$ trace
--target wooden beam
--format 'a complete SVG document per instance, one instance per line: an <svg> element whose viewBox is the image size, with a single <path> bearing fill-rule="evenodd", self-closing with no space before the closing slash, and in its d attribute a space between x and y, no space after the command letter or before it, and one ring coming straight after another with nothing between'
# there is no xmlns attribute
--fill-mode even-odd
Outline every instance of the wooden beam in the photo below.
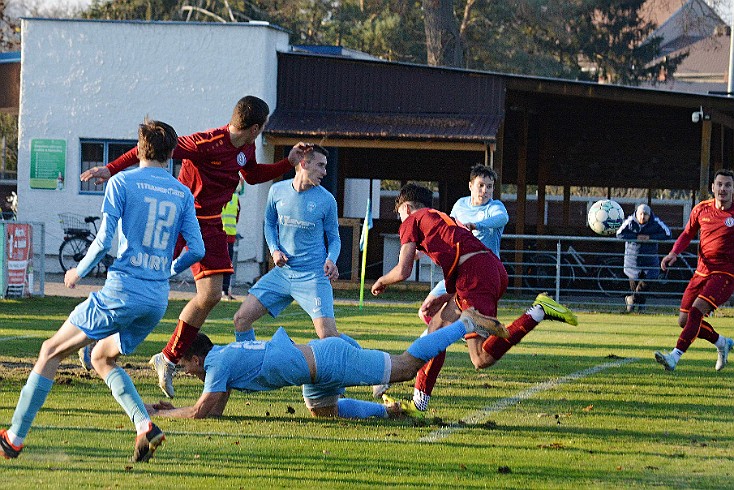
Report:
<svg viewBox="0 0 734 490"><path fill-rule="evenodd" d="M504 119L498 129L496 151L494 152L493 167L498 176L496 183L495 181L494 196L495 199L501 199L503 179L503 159L504 137Z"/></svg>
<svg viewBox="0 0 734 490"><path fill-rule="evenodd" d="M712 124L711 120L702 120L701 137L700 170L699 185L699 201L706 199L709 191L709 174L711 151L711 142Z"/></svg>
<svg viewBox="0 0 734 490"><path fill-rule="evenodd" d="M376 140L349 139L327 138L284 137L269 135L263 135L263 141L265 145L280 146L292 146L301 141L308 140L315 142L323 146L350 148L367 148L400 149L439 150L484 152L488 143L480 142L451 142L429 141L410 141Z"/></svg>
<svg viewBox="0 0 734 490"><path fill-rule="evenodd" d="M515 233L520 235L525 233L526 207L526 203L527 185L526 187L527 173L528 135L528 109L524 106L522 117L522 126L518 141L517 184L516 211L516 228ZM524 240L518 237L515 241L515 257L514 262L518 264L523 264L527 260L524 256ZM514 287L521 287L522 281L522 277L525 271L515 271Z"/></svg>

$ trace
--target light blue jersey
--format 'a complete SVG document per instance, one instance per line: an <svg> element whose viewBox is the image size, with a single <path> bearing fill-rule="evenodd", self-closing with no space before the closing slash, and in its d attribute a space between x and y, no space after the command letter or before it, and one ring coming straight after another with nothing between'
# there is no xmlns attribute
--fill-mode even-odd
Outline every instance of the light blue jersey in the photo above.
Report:
<svg viewBox="0 0 734 490"><path fill-rule="evenodd" d="M78 305L69 316L69 321L83 331L89 338L98 340L117 334L121 354L131 354L158 323L165 313L168 303L169 281L171 275L182 271L204 256L204 246L196 216L191 192L162 168L144 167L117 174L110 179L106 189L102 208L103 218L99 233L76 269L81 278L90 271L108 251L119 223L119 237L118 256L109 270L103 289L92 293L87 300ZM188 250L173 261L174 246L180 232L187 242Z"/></svg>
<svg viewBox="0 0 734 490"><path fill-rule="evenodd" d="M288 336L285 330L281 326L269 341L254 341L236 342L223 346L214 346L205 359L204 368L206 372L203 393L224 392L230 389L245 391L267 391L288 386L296 386L311 382L309 367L303 355Z"/></svg>
<svg viewBox="0 0 734 490"><path fill-rule="evenodd" d="M272 185L269 192L265 215L264 233L271 254L276 250L283 252L289 260L284 267L302 271L320 271L323 275L323 267L327 257L336 264L340 252L341 244L339 236L337 206L334 196L320 185L298 193L293 186L293 178ZM324 246L324 236L328 245Z"/></svg>
<svg viewBox="0 0 734 490"><path fill-rule="evenodd" d="M316 369L316 381L311 385L311 376L306 359L281 326L269 341L254 341L236 342L223 346L214 346L204 361L205 376L203 393L224 392L230 389L245 391L268 391L288 386L308 385L312 388L313 398L342 393L345 386L372 385L390 381L391 365L389 354L381 351L362 349L339 337L330 337L309 342L314 354Z"/></svg>
<svg viewBox="0 0 734 490"><path fill-rule="evenodd" d="M501 201L491 199L485 204L477 206L471 204L471 196L467 196L457 200L452 209L450 215L462 223L472 223L477 227L472 233L499 258L500 254L500 242L505 226L509 221L509 215L504 205Z"/></svg>
<svg viewBox="0 0 734 490"><path fill-rule="evenodd" d="M102 207L103 219L100 231L86 256L77 267L80 276L84 276L110 248L115 230L119 226L118 257L109 269L104 292L113 297L116 291L126 296L133 295L138 301L150 304L167 304L169 288L169 278L174 274L182 271L203 257L204 247L198 222L195 215L193 197L189 189L175 179L165 168L143 167L116 174L108 181ZM188 250L174 261L173 252L179 232L187 242Z"/></svg>

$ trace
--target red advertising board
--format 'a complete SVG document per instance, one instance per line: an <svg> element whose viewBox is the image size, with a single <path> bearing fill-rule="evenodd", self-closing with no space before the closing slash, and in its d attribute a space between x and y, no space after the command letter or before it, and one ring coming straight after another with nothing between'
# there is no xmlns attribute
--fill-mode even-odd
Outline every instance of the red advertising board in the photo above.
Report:
<svg viewBox="0 0 734 490"><path fill-rule="evenodd" d="M6 223L7 241L6 245L8 276L7 288L8 295L17 296L25 296L30 294L28 277L29 269L33 255L32 246L32 229L30 224L22 224Z"/></svg>

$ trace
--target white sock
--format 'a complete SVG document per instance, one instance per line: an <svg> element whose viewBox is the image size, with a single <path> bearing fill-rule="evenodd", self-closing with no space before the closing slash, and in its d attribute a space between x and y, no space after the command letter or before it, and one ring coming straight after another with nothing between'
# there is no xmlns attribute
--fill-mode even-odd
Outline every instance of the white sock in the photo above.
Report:
<svg viewBox="0 0 734 490"><path fill-rule="evenodd" d="M413 402L418 410L422 411L426 411L431 397L425 393L420 390L414 388Z"/></svg>
<svg viewBox="0 0 734 490"><path fill-rule="evenodd" d="M543 321L545 317L545 313L541 305L536 305L529 308L526 312L532 318L537 322Z"/></svg>
<svg viewBox="0 0 734 490"><path fill-rule="evenodd" d="M136 424L136 431L137 435L145 434L146 433L150 430L151 421L150 419L146 419L141 421Z"/></svg>
<svg viewBox="0 0 734 490"><path fill-rule="evenodd" d="M9 441L9 442L15 446L22 446L24 441L24 438L22 438L13 433L11 430L7 430L6 434Z"/></svg>
<svg viewBox="0 0 734 490"><path fill-rule="evenodd" d="M715 347L716 346L718 350L723 350L726 346L728 339L728 338L722 335L719 335L719 337L715 343Z"/></svg>
<svg viewBox="0 0 734 490"><path fill-rule="evenodd" d="M676 359L674 360L679 361L684 352L678 349L679 348L675 348L671 351L671 355Z"/></svg>

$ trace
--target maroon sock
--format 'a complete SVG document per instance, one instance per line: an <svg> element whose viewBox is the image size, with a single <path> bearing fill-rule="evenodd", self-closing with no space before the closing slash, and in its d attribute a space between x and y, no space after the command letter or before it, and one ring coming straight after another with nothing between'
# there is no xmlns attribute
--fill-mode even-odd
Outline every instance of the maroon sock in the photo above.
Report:
<svg viewBox="0 0 734 490"><path fill-rule="evenodd" d="M434 387L445 360L446 352L444 351L425 363L422 368L418 371L414 387L424 393L430 396Z"/></svg>
<svg viewBox="0 0 734 490"><path fill-rule="evenodd" d="M703 313L696 308L691 308L688 314L687 321L680 335L675 347L684 353L698 335L701 328L701 324L703 317Z"/></svg>
<svg viewBox="0 0 734 490"><path fill-rule="evenodd" d="M183 355L190 347L199 331L199 328L191 325L180 319L179 318L176 328L164 349L162 351L168 360L176 364L177 364Z"/></svg>
<svg viewBox="0 0 734 490"><path fill-rule="evenodd" d="M533 319L529 314L525 313L507 327L510 334L509 339L502 339L496 336L490 336L483 344L482 349L493 357L497 361L512 347L520 342L524 336L532 330L539 322Z"/></svg>
<svg viewBox="0 0 734 490"><path fill-rule="evenodd" d="M698 332L698 337L706 340L713 344L717 342L719 338L719 334L715 330L711 324L702 319L700 328Z"/></svg>

